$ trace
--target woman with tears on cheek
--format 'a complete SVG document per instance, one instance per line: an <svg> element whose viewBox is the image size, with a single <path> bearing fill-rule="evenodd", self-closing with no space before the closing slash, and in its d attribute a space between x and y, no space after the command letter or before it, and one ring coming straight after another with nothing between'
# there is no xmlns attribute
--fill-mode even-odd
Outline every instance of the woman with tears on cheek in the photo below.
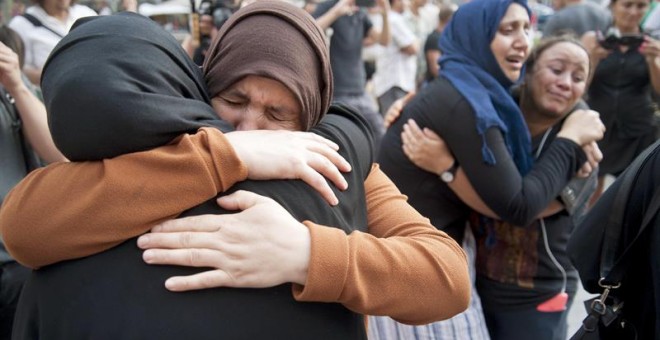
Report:
<svg viewBox="0 0 660 340"><path fill-rule="evenodd" d="M574 228L574 221L585 209L588 198L595 188L595 174L589 175L597 166L601 155L594 141L584 147L589 160L572 181L571 190L575 190L574 196L580 197L572 208L541 216L528 226L518 226L499 220L498 216L483 203L475 192L477 204L470 220L477 242L477 256L476 267L478 292L481 298L492 339L516 339L525 338L530 334L551 339L566 339L566 316L577 287L577 274L571 265L566 252L567 241ZM564 125L576 124L572 120L587 112L585 104L579 100L585 92L589 68L588 54L579 41L570 36L560 36L544 40L532 51L526 65L527 71L521 84L514 89L514 99L518 102L530 132L535 159L543 158L547 149ZM418 166L430 172L440 175L453 158L442 139L427 128L422 131L412 119L405 126L402 135L405 154ZM563 203L570 207L570 201ZM574 189L584 187L581 191Z"/></svg>
<svg viewBox="0 0 660 340"><path fill-rule="evenodd" d="M529 12L524 1L473 1L460 7L443 33L440 41L443 57L439 60L444 73L416 95L403 109L402 116L388 129L378 160L384 171L410 199L410 203L424 215L429 217L434 225L462 242L467 222L473 209L480 210L475 198L480 197L485 205L503 220L516 225L528 225L543 214L550 215L562 209L553 201L587 160L583 147L602 136L602 125L596 112L582 111L563 126L556 139L549 143L544 157L535 162L531 150L531 138L519 105L509 92L510 87L522 77L523 65L529 54ZM380 331L386 337L391 334L429 334L443 338L453 338L457 328L459 334L470 333L472 338L488 337L479 297L475 295L467 312L446 322L441 322L413 329L381 318L371 322L370 331ZM443 138L454 157L445 157L441 167L440 176L419 166L408 157L409 151L402 136L405 124L411 119L422 129L435 132ZM468 253L474 253L476 246L467 241L464 246ZM471 239L469 228L466 241ZM468 191L469 183L474 189Z"/></svg>
<svg viewBox="0 0 660 340"><path fill-rule="evenodd" d="M244 7L226 23L212 47L204 69L214 107L225 111L218 114L240 128L308 128L338 142L340 154L352 162L352 171L344 175L349 187L344 191L334 190L340 205L331 208L320 196L298 181L240 182L227 191L223 175L228 171L216 156L205 159L207 173L179 171L164 185L157 185L165 174L157 168L168 165L175 170L207 154L215 133L206 128L169 146L95 162L73 163L36 174L12 193L12 204L0 214L4 235L8 235L16 253L31 262L44 264L90 255L85 258L44 267L35 272L26 290L19 324L26 334L66 334L61 330L127 336L217 338L218 334L228 338L366 338L362 314L384 314L408 323L423 323L446 318L466 308L469 289L465 256L458 245L412 209L391 182L372 163L368 127L358 114L334 106L322 121L332 95L332 80L323 33L309 16L287 3L263 1ZM47 70L48 89L64 91L80 81L62 74L76 61L78 67L103 56L89 57L87 49L103 40L104 45L125 44L127 36L137 46L151 45L141 35L160 36L160 31L141 25L131 17L113 17L81 24ZM196 205L216 196L203 192L190 194L184 189L199 183L225 193L237 192L220 198L221 210L213 199L182 214L189 217L162 224L139 244L145 248L160 248L143 254L149 263L182 264L203 269L174 266L145 266L133 237L182 211L177 205ZM61 213L50 206L72 191L85 196L80 205ZM28 221L29 231L15 227L17 219L29 217L28 211L13 203L29 201L42 212ZM169 43L149 51L167 59L176 54ZM76 306L59 313L47 312L75 295ZM34 245L47 239L55 250L34 255ZM60 119L72 114L54 100L52 109ZM139 198L147 188L157 199L153 203ZM54 316L34 323L36 311ZM57 287L57 295L39 294L48 287ZM101 290L109 296L101 302L93 293ZM214 215L239 208L245 211L228 215ZM130 169L131 179L114 174ZM161 118L173 124L178 117L166 115ZM79 323L103 317L104 323ZM111 25L113 35L98 33ZM97 191L98 187L110 189L111 195ZM92 174L102 170L106 175L100 179ZM89 112L81 109L71 119ZM200 289L182 294L171 291ZM105 303L113 308L94 308ZM180 67L160 59L171 68ZM64 222L79 221L73 227ZM247 189L260 195L238 190ZM238 131L265 133L269 131Z"/></svg>

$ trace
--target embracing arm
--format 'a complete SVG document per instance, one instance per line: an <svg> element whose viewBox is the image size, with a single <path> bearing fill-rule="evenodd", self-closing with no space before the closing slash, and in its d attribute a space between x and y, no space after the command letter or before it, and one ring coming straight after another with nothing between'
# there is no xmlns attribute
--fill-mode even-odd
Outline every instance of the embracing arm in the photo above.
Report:
<svg viewBox="0 0 660 340"><path fill-rule="evenodd" d="M497 160L497 164L491 165L485 164L481 158L480 146L476 146L472 152L456 152L457 157L470 182L483 201L498 216L503 220L518 225L528 225L531 221L539 216L558 195L561 190L575 174L586 160L586 156L579 145L565 138L557 138L551 144L540 159L536 161L531 171L526 176L521 176L510 157L502 136L497 128L491 128L486 133L486 139L494 153Z"/></svg>
<svg viewBox="0 0 660 340"><path fill-rule="evenodd" d="M305 286L294 285L294 297L300 301L338 302L359 313L374 315L388 315L400 322L411 324L423 324L451 317L467 308L470 292L470 284L465 254L457 243L444 233L436 229L406 202L406 198L375 164L366 182L369 234L354 232L347 236L342 230L315 225L310 222L305 222L311 233L311 257Z"/></svg>
<svg viewBox="0 0 660 340"><path fill-rule="evenodd" d="M91 255L110 248L132 237L142 234L158 223L176 216L183 211L211 198L247 177L247 170L221 132L210 128L202 128L196 135L184 135L174 143L150 151L124 155L110 160L95 162L61 163L34 171L13 189L5 200L0 211L0 223L3 239L12 256L25 265L35 268L61 261ZM163 199L163 193L176 191L176 199Z"/></svg>
<svg viewBox="0 0 660 340"><path fill-rule="evenodd" d="M183 135L171 145L101 161L57 164L35 172L17 186L6 199L0 213L0 226L7 247L18 260L31 267L38 267L64 260L82 257L100 252L147 231L156 224L172 218L228 189L235 183L249 178L255 180L280 179L301 179L317 190L331 204L337 204L337 199L324 176L342 190L347 184L340 171L350 171L350 164L337 152L338 145L314 133L286 131L238 131L225 134L210 128L201 128L196 135ZM61 202L71 202L62 210ZM262 148L267 143L273 147Z"/></svg>
<svg viewBox="0 0 660 340"><path fill-rule="evenodd" d="M588 138L602 136L602 124L594 112L585 111L578 115L570 115L571 123L568 127L565 123L557 137L546 148L542 157L535 162L531 170L526 175L521 176L509 153L502 132L496 127L489 128L483 137L478 134L474 115L466 102L458 102L452 113L447 118L451 120L451 125L446 121L435 121L433 126L445 140L470 182L485 204L501 219L515 225L528 225L556 198L562 189L586 161L586 156L580 145L589 142ZM482 146L485 139L495 157L495 164L487 164L482 158ZM595 132L590 136L584 131L591 130L592 125ZM585 133L579 139L575 137L580 133ZM584 128L578 129L581 123Z"/></svg>

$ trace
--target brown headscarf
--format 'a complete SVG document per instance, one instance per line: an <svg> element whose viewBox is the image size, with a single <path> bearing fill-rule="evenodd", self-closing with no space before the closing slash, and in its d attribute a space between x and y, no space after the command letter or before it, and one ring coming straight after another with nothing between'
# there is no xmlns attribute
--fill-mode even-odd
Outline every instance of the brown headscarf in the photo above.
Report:
<svg viewBox="0 0 660 340"><path fill-rule="evenodd" d="M203 69L210 96L214 97L249 74L271 78L284 84L296 97L302 108L301 125L306 131L316 125L328 110L333 92L333 80L327 47L324 33L309 14L293 5L282 1L258 1L240 9L224 24L208 51Z"/></svg>

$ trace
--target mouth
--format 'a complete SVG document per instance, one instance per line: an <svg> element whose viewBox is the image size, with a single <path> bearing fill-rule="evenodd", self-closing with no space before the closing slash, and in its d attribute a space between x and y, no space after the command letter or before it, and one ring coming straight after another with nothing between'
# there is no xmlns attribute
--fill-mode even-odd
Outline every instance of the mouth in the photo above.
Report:
<svg viewBox="0 0 660 340"><path fill-rule="evenodd" d="M520 55L512 55L506 57L505 60L510 67L514 70L521 70L524 64L525 58L524 56Z"/></svg>
<svg viewBox="0 0 660 340"><path fill-rule="evenodd" d="M564 103L568 102L570 99L571 98L567 96L562 94L550 91L549 90L548 94L550 98L563 104Z"/></svg>

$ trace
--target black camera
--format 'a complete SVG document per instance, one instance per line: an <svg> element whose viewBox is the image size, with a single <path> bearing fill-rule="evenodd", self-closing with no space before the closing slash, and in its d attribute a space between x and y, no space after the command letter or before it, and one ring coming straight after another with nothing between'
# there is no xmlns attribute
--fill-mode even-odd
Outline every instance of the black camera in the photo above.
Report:
<svg viewBox="0 0 660 340"><path fill-rule="evenodd" d="M621 46L626 46L634 49L639 47L644 41L644 34L621 34L617 31L610 30L604 38L601 32L597 32L598 36L598 41L601 47L606 49L611 50L618 48Z"/></svg>

